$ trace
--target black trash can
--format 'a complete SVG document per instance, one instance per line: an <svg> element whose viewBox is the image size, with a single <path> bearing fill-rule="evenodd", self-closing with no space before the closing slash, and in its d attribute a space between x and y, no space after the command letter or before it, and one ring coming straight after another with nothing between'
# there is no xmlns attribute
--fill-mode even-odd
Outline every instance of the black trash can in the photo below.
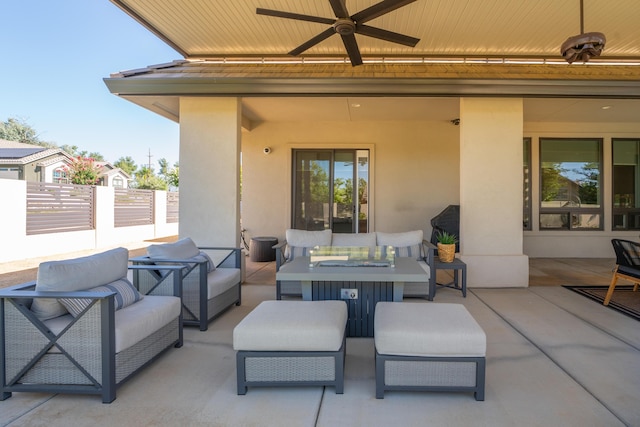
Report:
<svg viewBox="0 0 640 427"><path fill-rule="evenodd" d="M250 257L251 261L258 262L264 262L275 261L276 257L276 252L272 247L278 243L278 239L274 237L252 237L250 243Z"/></svg>

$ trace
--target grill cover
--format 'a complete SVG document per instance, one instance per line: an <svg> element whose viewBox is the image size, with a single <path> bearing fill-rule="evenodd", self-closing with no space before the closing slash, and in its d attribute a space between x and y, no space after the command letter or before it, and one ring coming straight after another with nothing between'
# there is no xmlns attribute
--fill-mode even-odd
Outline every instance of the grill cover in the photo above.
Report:
<svg viewBox="0 0 640 427"><path fill-rule="evenodd" d="M445 232L456 235L458 239L458 243L456 243L456 252L459 252L459 247L460 235L459 231L460 209L460 205L449 205L440 213L431 219L431 224L433 228L430 242L435 245L437 244L437 234L440 232Z"/></svg>

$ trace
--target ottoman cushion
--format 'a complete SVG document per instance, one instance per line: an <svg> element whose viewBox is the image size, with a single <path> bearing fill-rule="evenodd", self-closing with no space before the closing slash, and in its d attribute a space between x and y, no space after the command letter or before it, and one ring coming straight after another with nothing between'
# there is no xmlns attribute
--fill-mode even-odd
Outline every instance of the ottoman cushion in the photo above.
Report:
<svg viewBox="0 0 640 427"><path fill-rule="evenodd" d="M484 357L486 353L486 336L483 330L462 304L433 303L417 303L379 302L376 306L374 335L375 347L378 353L388 355L434 357Z"/></svg>
<svg viewBox="0 0 640 427"><path fill-rule="evenodd" d="M256 351L337 351L342 347L347 319L347 304L343 301L263 301L235 327L233 333L233 350Z"/></svg>

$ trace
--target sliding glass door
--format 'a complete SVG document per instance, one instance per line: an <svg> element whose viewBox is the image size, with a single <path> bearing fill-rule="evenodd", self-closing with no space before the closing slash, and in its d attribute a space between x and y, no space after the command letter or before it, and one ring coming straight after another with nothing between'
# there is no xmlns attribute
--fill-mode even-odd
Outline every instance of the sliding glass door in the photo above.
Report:
<svg viewBox="0 0 640 427"><path fill-rule="evenodd" d="M367 232L369 215L368 205L369 193L369 150L295 150L293 154L293 206L292 218L293 228L305 230L318 230L329 229L337 233Z"/></svg>

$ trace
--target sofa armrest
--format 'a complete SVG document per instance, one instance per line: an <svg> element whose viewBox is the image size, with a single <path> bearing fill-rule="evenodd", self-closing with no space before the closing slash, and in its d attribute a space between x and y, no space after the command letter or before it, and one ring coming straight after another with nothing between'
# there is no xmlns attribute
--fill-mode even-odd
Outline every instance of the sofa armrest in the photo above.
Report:
<svg viewBox="0 0 640 427"><path fill-rule="evenodd" d="M36 371L51 364L49 351L54 350L83 370L88 384L92 384L97 381L101 386L101 390L96 390L94 385L75 385L72 390L79 392L86 389L88 393L99 393L103 395L103 403L112 402L115 398L115 372L116 366L115 343L115 327L114 292L89 292L85 291L63 292L39 292L34 290L36 282L29 282L0 290L0 374L1 388L8 392L3 394L4 399L10 395L10 391L24 391L59 392L61 385L53 379L51 383L39 382L22 383L24 374L32 370ZM62 332L56 334L40 319L31 311L25 302L39 298L76 298L89 299L93 302L66 326ZM64 365L58 368L52 367L56 375L64 376ZM97 367L95 361L97 357L101 361ZM65 339L57 339L63 335Z"/></svg>
<svg viewBox="0 0 640 427"><path fill-rule="evenodd" d="M424 260L429 266L433 266L433 261L435 257L435 252L438 248L433 244L427 240L423 240L422 243L425 256L424 255Z"/></svg>
<svg viewBox="0 0 640 427"><path fill-rule="evenodd" d="M279 271L280 267L286 262L285 253L285 249L287 245L287 242L288 241L284 240L271 247L275 250L276 258L276 272Z"/></svg>
<svg viewBox="0 0 640 427"><path fill-rule="evenodd" d="M156 265L152 263L148 263L144 262L143 257L138 257L129 260L134 263L128 266L129 270L133 271L133 283L137 290L146 295L150 294L155 290L162 288L166 290L160 294L182 297L182 285L183 273L187 267L180 264L172 265ZM145 272L155 279L155 285L140 288L141 281L140 278L141 272Z"/></svg>
<svg viewBox="0 0 640 427"><path fill-rule="evenodd" d="M241 258L242 248L232 247L218 247L200 246L199 249L209 251L228 251L228 253L216 266L216 268L223 268L227 267L236 268L241 268Z"/></svg>

